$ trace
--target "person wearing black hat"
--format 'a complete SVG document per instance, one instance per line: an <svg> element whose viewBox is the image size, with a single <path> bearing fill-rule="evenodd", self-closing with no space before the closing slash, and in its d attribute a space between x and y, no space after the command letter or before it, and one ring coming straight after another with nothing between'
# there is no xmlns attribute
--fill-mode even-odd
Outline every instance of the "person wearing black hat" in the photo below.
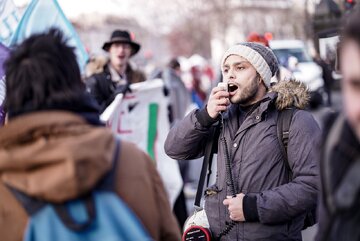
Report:
<svg viewBox="0 0 360 241"><path fill-rule="evenodd" d="M145 81L145 75L140 71L133 68L129 63L130 58L140 51L141 46L137 43L133 41L128 31L124 30L115 30L112 34L110 40L103 44L102 49L109 53L109 60L104 66L102 71L89 77L86 81L88 91L93 95L100 105L102 111L112 102L118 93L123 93L129 89L129 85L131 84Z"/></svg>

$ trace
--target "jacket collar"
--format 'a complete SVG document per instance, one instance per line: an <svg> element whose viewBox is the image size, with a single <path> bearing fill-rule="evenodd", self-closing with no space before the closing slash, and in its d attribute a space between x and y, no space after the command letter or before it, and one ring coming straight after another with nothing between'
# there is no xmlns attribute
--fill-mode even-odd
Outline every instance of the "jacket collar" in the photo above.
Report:
<svg viewBox="0 0 360 241"><path fill-rule="evenodd" d="M278 94L274 92L270 92L265 95L260 102L261 103L257 103L258 106L249 114L239 128L235 127L239 124L233 122L239 121L238 120L237 115L239 114L238 105L233 105L231 106L229 111L225 115L225 119L231 120L226 122L232 126L227 128L229 132L230 131L236 131L235 137L243 131L254 125L258 123L264 119L268 110L272 108L273 108L277 95ZM235 128L237 130L234 130L234 126Z"/></svg>
<svg viewBox="0 0 360 241"><path fill-rule="evenodd" d="M255 109L251 115L255 117L259 121L261 120L265 112L272 106L279 110L282 110L289 107L295 107L300 109L304 109L307 105L309 100L309 94L306 86L302 83L298 81L294 80L287 81L281 81L276 84L270 88L266 95L262 98L261 103L258 108ZM229 112L234 113L237 111L238 105L232 105Z"/></svg>
<svg viewBox="0 0 360 241"><path fill-rule="evenodd" d="M260 102L259 106L255 108L256 109L252 112L251 116L255 115L255 116L257 115L261 117L265 111L267 111L271 105L273 105L275 102L277 97L277 93L275 92L268 92L260 101ZM225 114L225 118L229 118L229 115L233 115L237 114L239 106L240 105L231 105L230 109L228 110L230 111Z"/></svg>

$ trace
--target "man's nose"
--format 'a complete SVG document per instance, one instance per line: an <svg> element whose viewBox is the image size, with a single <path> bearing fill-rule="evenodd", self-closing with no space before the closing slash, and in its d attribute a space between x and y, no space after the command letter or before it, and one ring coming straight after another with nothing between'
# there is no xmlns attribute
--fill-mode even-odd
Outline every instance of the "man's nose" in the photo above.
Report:
<svg viewBox="0 0 360 241"><path fill-rule="evenodd" d="M235 77L235 73L233 69L229 69L228 76L229 79L234 79Z"/></svg>

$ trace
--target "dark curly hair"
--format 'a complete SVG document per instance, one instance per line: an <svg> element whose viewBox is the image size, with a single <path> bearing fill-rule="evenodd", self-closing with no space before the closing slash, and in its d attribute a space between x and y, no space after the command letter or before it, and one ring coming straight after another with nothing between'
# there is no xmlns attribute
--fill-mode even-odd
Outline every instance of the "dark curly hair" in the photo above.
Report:
<svg viewBox="0 0 360 241"><path fill-rule="evenodd" d="M33 35L17 46L11 51L9 57L4 65L6 77L6 90L5 109L14 115L27 112L45 109L63 102L70 102L76 99L79 94L85 91L80 72L76 59L74 48L69 46L62 32L57 29L53 28L44 33Z"/></svg>

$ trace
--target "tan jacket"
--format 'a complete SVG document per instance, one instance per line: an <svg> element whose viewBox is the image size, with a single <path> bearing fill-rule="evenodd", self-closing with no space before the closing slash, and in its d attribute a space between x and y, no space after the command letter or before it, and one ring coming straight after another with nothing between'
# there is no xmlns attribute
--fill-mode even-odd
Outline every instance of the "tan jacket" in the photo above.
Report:
<svg viewBox="0 0 360 241"><path fill-rule="evenodd" d="M91 190L98 181L110 169L115 147L114 137L110 130L102 127L95 127L88 124L82 117L68 112L49 111L29 114L10 120L9 124L0 129L0 235L2 241L18 241L22 240L28 217L21 205L8 190L5 184L12 186L34 197L53 202L62 202L74 198ZM180 240L180 231L173 215L161 180L149 156L138 149L134 145L121 140L120 147L120 157L116 174L116 190L119 195L137 215L153 238L157 240Z"/></svg>

